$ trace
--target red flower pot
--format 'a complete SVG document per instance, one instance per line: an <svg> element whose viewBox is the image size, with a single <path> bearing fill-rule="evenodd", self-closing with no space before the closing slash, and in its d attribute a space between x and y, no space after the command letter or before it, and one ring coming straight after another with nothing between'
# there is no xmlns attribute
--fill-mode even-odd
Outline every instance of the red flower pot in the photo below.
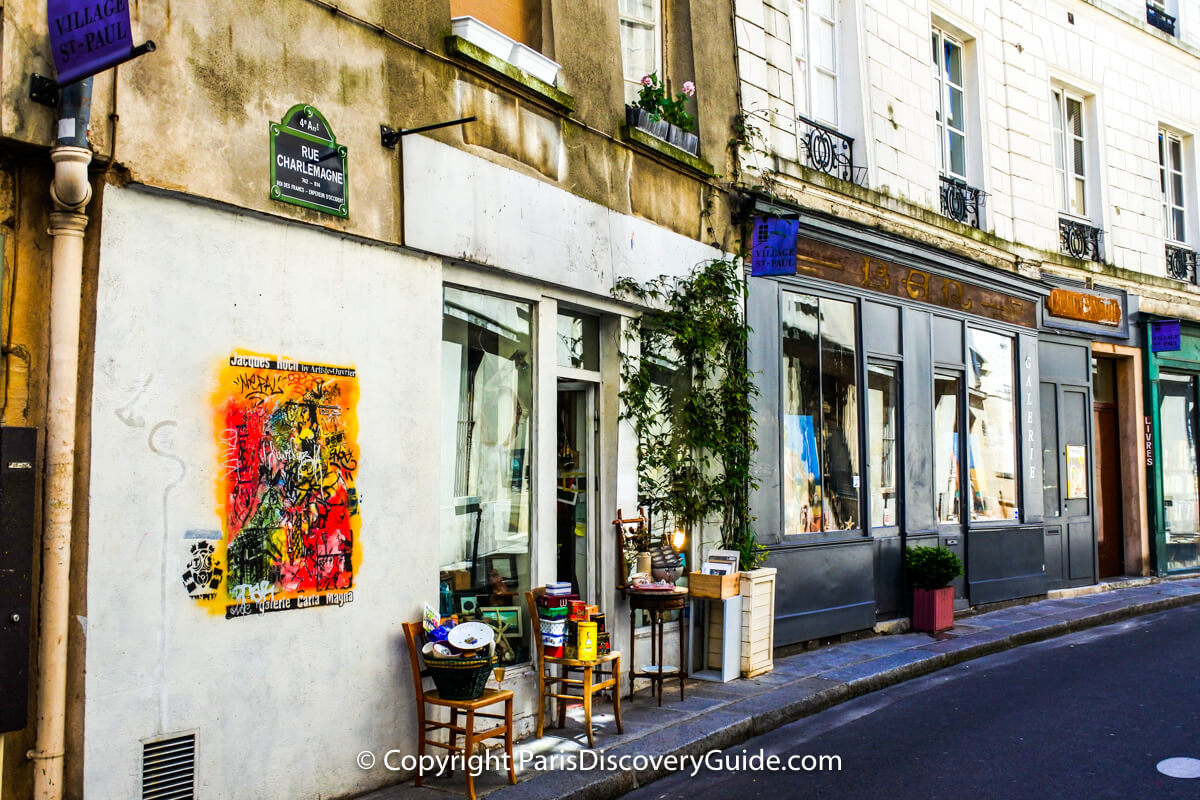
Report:
<svg viewBox="0 0 1200 800"><path fill-rule="evenodd" d="M915 588L914 593L912 622L914 630L935 633L952 628L954 620L953 608L954 598L954 588L950 586L934 590Z"/></svg>

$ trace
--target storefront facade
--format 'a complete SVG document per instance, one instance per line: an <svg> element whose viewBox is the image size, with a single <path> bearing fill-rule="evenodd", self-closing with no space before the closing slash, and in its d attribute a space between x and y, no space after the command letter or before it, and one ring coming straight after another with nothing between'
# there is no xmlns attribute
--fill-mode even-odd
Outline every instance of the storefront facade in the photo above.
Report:
<svg viewBox="0 0 1200 800"><path fill-rule="evenodd" d="M795 274L750 279L748 311L754 331L750 363L761 379L757 411L759 487L751 501L759 539L770 550L768 565L778 567L776 641L777 646L871 627L879 620L908 614L908 599L901 566L904 547L939 544L958 552L966 567L955 591L961 607L1045 593L1037 320L1042 284L832 220L801 213Z"/></svg>
<svg viewBox="0 0 1200 800"><path fill-rule="evenodd" d="M1107 288L1056 276L1043 277L1052 288L1043 301L1039 345L1041 389L1043 496L1047 582L1050 589L1076 587L1119 576L1140 575L1147 569L1149 552L1146 535L1144 477L1135 465L1141 461L1141 354L1138 348L1137 297L1115 288Z"/></svg>
<svg viewBox="0 0 1200 800"><path fill-rule="evenodd" d="M1197 394L1200 377L1200 325L1191 321L1151 319L1147 321L1146 362L1147 391L1145 460L1150 500L1149 506L1155 571L1160 575L1200 571L1200 459L1197 454L1200 434Z"/></svg>

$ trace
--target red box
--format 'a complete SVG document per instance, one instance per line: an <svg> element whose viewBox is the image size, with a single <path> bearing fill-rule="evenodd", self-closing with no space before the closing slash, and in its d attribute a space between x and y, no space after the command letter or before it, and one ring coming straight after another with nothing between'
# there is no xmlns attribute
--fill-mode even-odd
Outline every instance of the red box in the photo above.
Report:
<svg viewBox="0 0 1200 800"><path fill-rule="evenodd" d="M564 646L544 646L544 656L548 657L557 658L563 657L564 650Z"/></svg>
<svg viewBox="0 0 1200 800"><path fill-rule="evenodd" d="M587 604L583 601L573 599L570 603L569 619L572 621L587 621Z"/></svg>

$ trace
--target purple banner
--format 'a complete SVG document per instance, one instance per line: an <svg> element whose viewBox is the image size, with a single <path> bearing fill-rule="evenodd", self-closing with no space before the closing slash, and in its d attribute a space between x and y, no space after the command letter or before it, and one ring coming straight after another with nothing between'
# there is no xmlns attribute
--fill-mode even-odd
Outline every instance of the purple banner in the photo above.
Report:
<svg viewBox="0 0 1200 800"><path fill-rule="evenodd" d="M798 220L785 218L768 216L755 218L753 226L751 252L751 276L784 275L796 274L797 252Z"/></svg>
<svg viewBox="0 0 1200 800"><path fill-rule="evenodd" d="M1181 350L1181 328L1179 320L1164 320L1151 322L1151 352L1164 352L1177 351Z"/></svg>
<svg viewBox="0 0 1200 800"><path fill-rule="evenodd" d="M133 47L128 0L47 0L47 16L51 47L60 86L65 86L101 72L127 59Z"/></svg>

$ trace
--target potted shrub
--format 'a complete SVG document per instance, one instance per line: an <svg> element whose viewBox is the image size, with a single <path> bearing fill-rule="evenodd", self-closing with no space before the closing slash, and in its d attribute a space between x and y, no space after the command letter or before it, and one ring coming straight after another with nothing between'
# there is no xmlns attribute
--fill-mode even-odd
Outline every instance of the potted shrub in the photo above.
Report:
<svg viewBox="0 0 1200 800"><path fill-rule="evenodd" d="M643 76L637 101L632 105L626 106L626 122L693 155L698 155L698 136L690 132L694 126L694 120L686 110L687 101L696 94L693 81L685 81L680 91L671 97L656 72Z"/></svg>
<svg viewBox="0 0 1200 800"><path fill-rule="evenodd" d="M954 590L949 584L962 573L962 565L958 556L945 547L913 547L904 552L904 562L911 583L914 588L912 621L914 630L936 633L953 627L954 616L953 612Z"/></svg>

